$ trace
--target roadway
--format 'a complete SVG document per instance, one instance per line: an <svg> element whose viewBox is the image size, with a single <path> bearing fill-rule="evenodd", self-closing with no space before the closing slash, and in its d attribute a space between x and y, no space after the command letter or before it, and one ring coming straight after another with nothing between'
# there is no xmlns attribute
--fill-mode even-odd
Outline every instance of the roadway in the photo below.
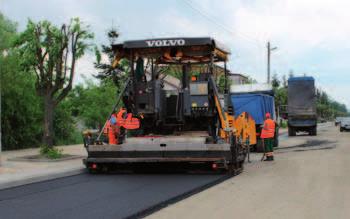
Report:
<svg viewBox="0 0 350 219"><path fill-rule="evenodd" d="M36 183L4 190L0 190L0 218L63 218L67 219L72 218L123 218L139 216L153 210L152 207L157 206L161 204L165 205L192 194L223 180L226 177L222 175L205 175L199 174L195 175L185 174L124 174L98 175L80 174L74 176Z"/></svg>
<svg viewBox="0 0 350 219"><path fill-rule="evenodd" d="M210 187L226 179L226 175L184 174L120 174L98 175L80 174L78 175L16 187L10 189L0 190L0 218L122 218L142 216ZM222 208L225 199L240 206L244 203L248 206L253 206L262 207L266 205L260 198L260 192L262 197L269 197L273 196L273 200L279 201L275 203L267 202L273 206L280 203L279 195L274 195L273 186L267 186L271 180L265 176L273 174L278 187L294 188L286 179L302 180L305 174L320 181L308 183L316 186L310 188L318 188L321 180L326 180L318 177L320 171L328 171L333 164L340 164L335 168L339 174L349 172L344 170L346 158L344 156L350 152L346 145L349 139L347 133L341 133L328 124L322 124L319 129L319 136L303 136L288 138L287 134L282 134L282 147L276 151L276 161L271 164L267 164L259 161L261 154L252 154L253 162L249 164L243 174L209 189L219 188L220 191L196 200L201 194L205 194L208 190L193 196L179 203L180 207L176 208L177 204L172 205L167 215L167 209L158 213L165 218L176 215L180 218L188 216L190 211L191 218L198 218L221 213L209 210L212 205L214 210L217 204ZM328 160L329 155L320 156L328 151L324 149L332 149L332 160ZM297 154L291 152L300 152L305 150L318 150L313 153ZM264 189L272 187L266 191L258 188L255 182L261 182ZM306 173L299 172L305 164L309 166ZM242 217L249 212L249 207L245 211L237 209L235 211L242 212ZM259 197L255 200L248 196L249 191L254 191L253 197ZM235 205L229 204L228 212L234 211ZM343 157L344 162L336 162L336 156ZM220 190L220 186L229 182L229 187ZM195 198L194 203L180 205ZM219 200L215 202L215 194L220 194ZM293 173L293 166L298 167L298 171ZM338 203L343 200L332 197ZM327 180L321 184L335 182ZM221 216L225 217L230 215L225 215L223 210ZM333 185L324 185L329 189ZM193 205L193 211L187 207ZM347 177L344 182L350 182ZM311 197L304 197L311 201ZM329 127L332 131L330 134L328 130ZM327 133L334 137L329 138ZM206 205L206 210L201 207ZM343 177L336 175L339 179ZM295 189L291 189L292 194Z"/></svg>

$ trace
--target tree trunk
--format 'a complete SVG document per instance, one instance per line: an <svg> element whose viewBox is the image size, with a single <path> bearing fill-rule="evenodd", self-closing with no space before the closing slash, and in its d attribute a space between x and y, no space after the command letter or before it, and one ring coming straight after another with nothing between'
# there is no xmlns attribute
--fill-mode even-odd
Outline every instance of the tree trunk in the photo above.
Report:
<svg viewBox="0 0 350 219"><path fill-rule="evenodd" d="M43 144L48 146L51 147L53 146L54 132L53 126L54 112L54 103L50 94L46 94L44 97L44 127Z"/></svg>

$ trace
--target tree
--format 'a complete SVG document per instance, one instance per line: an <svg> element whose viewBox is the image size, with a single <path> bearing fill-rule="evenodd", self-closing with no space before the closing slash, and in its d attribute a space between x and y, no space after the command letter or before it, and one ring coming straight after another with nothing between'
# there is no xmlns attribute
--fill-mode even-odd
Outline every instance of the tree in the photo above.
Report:
<svg viewBox="0 0 350 219"><path fill-rule="evenodd" d="M21 57L21 66L26 70L35 72L36 80L35 86L38 95L43 97L44 107L43 143L49 146L53 146L54 128L53 124L54 118L54 111L57 105L67 96L73 85L73 80L75 73L75 69L76 61L83 56L86 50L90 48L89 40L93 39L93 35L89 30L78 18L73 18L68 25L64 24L59 28L53 25L48 21L44 21L36 23L29 20L25 31L20 34L15 43Z"/></svg>
<svg viewBox="0 0 350 219"><path fill-rule="evenodd" d="M288 84L288 81L286 75L283 75L282 78L282 84L283 88L287 88Z"/></svg>
<svg viewBox="0 0 350 219"><path fill-rule="evenodd" d="M85 126L89 128L96 129L101 128L108 117L111 110L115 102L116 95L118 90L113 81L107 79L94 84L91 80L89 81L85 81L84 85L77 85L72 91L69 95L68 99L71 104L71 107L73 115L83 121Z"/></svg>
<svg viewBox="0 0 350 219"><path fill-rule="evenodd" d="M1 54L0 54L3 58L4 54L2 53L6 50L8 50L11 44L11 42L16 34L17 30L17 25L16 23L11 21L4 17L4 16L1 12L0 15L0 48Z"/></svg>
<svg viewBox="0 0 350 219"><path fill-rule="evenodd" d="M112 29L107 32L107 36L109 43L108 45L101 45L102 49L101 51L97 48L95 48L95 52L96 58L95 67L99 72L97 76L95 77L103 81L108 80L112 79L115 84L115 85L119 87L121 85L119 84L126 80L125 79L129 70L129 61L126 59L122 59L116 67L112 66L113 63L115 59L115 54L112 48L112 45L116 42L119 37L119 33L118 32L115 28L110 28ZM102 60L103 57L106 57L107 60Z"/></svg>
<svg viewBox="0 0 350 219"><path fill-rule="evenodd" d="M35 93L35 78L34 74L21 71L20 67L17 65L20 59L18 53L12 47L12 42L17 36L17 24L5 18L0 12L0 66L1 84L0 88L1 98L1 132L3 149L5 150L21 148L38 145L38 141L37 140L42 131L41 127L39 123L42 114L40 98L37 97Z"/></svg>
<svg viewBox="0 0 350 219"><path fill-rule="evenodd" d="M281 82L280 81L278 78L277 74L275 73L272 78L272 84L273 88L278 88L279 87Z"/></svg>

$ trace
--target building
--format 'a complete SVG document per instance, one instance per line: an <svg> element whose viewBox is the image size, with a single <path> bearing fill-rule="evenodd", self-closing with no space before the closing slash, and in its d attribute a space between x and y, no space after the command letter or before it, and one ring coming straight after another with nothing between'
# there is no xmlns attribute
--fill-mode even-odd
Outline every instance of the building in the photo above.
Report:
<svg viewBox="0 0 350 219"><path fill-rule="evenodd" d="M245 84L249 83L249 78L246 76L242 74L238 73L233 73L229 72L229 77L232 82L233 85L238 85Z"/></svg>

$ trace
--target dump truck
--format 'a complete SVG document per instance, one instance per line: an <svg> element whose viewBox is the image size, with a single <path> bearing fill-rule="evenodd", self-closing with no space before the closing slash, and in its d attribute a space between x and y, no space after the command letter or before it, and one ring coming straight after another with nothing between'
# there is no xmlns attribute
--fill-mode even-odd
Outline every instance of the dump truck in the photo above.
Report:
<svg viewBox="0 0 350 219"><path fill-rule="evenodd" d="M95 139L90 133L85 133L84 138L85 145L88 155L83 161L87 168L92 172L112 169L126 169L137 170L141 168L157 166L158 167L182 168L197 165L214 170L224 170L234 174L241 172L247 151L247 144L256 144L255 123L251 116L245 112L234 118L233 112L225 109L220 102L218 88L213 69L214 63L223 63L225 67L230 51L213 39L204 37L205 38L168 38L127 41L112 46L115 56L113 67L117 67L122 60L128 60L129 66L128 78L120 92L108 121L117 120L116 124L121 124L118 129L117 138L115 145L103 140L105 136L102 129ZM177 65L181 70L179 78L179 86L169 86L165 90L164 81L164 75L170 74L169 66ZM194 65L201 65L203 70L200 74L193 75L190 67ZM128 128L128 119L138 128ZM120 105L123 105L124 112L120 113ZM116 119L112 119L113 114ZM227 77L226 67L225 76Z"/></svg>
<svg viewBox="0 0 350 219"><path fill-rule="evenodd" d="M317 120L316 103L315 82L313 77L306 77L292 77L288 79L288 104L287 108L288 114L288 132L289 136L295 136L297 132L308 132L309 134L314 136L317 135Z"/></svg>
<svg viewBox="0 0 350 219"><path fill-rule="evenodd" d="M252 147L252 149L258 152L263 152L264 150L262 142L260 136L263 126L265 118L266 113L270 113L272 119L276 122L275 131L274 147L278 147L279 140L279 136L278 132L279 128L277 121L277 113L275 107L275 102L273 89L271 84L246 84L242 85L231 85L230 89L232 105L234 105L234 110L236 116L243 112L248 112L253 118L256 124L257 144Z"/></svg>

